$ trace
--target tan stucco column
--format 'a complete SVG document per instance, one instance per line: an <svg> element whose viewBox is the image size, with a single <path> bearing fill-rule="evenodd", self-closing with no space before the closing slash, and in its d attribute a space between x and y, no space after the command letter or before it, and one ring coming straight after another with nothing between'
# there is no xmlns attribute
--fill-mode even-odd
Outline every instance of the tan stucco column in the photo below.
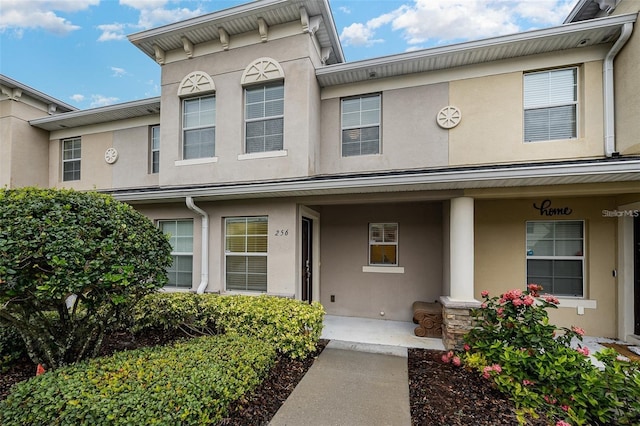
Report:
<svg viewBox="0 0 640 426"><path fill-rule="evenodd" d="M470 197L459 197L451 200L450 217L450 298L454 300L465 301L474 301L474 199Z"/></svg>

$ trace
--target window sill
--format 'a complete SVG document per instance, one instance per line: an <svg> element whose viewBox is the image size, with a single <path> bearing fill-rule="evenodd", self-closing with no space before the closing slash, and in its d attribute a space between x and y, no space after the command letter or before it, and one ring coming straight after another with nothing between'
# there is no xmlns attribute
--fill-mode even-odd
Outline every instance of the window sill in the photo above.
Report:
<svg viewBox="0 0 640 426"><path fill-rule="evenodd" d="M264 158L283 157L288 156L288 150L280 150L278 151L274 151L262 152L243 154L238 155L237 159L240 161L247 160Z"/></svg>
<svg viewBox="0 0 640 426"><path fill-rule="evenodd" d="M362 272L375 273L387 273L400 274L404 274L404 267L392 266L362 266Z"/></svg>
<svg viewBox="0 0 640 426"><path fill-rule="evenodd" d="M201 164L215 163L218 162L218 157L208 157L206 158L202 158L183 160L178 160L174 162L175 166L183 166Z"/></svg>
<svg viewBox="0 0 640 426"><path fill-rule="evenodd" d="M559 302L558 307L561 308L576 308L580 307L588 309L597 309L597 301L595 300L576 298L564 298L558 297Z"/></svg>

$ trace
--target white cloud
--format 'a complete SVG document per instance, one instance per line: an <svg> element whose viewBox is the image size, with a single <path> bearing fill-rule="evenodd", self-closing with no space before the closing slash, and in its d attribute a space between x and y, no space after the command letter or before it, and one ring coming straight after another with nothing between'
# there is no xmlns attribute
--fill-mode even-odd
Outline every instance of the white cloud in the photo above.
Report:
<svg viewBox="0 0 640 426"><path fill-rule="evenodd" d="M91 95L91 101L90 106L91 108L104 106L111 105L118 102L120 98L114 97L109 97L101 95Z"/></svg>
<svg viewBox="0 0 640 426"><path fill-rule="evenodd" d="M381 15L370 20L364 24L360 23L354 23L347 27L343 28L340 37L341 42L348 46L370 46L376 43L384 42L384 39L375 39L375 30L382 26L390 23L404 10L405 6L402 6L394 11Z"/></svg>
<svg viewBox="0 0 640 426"><path fill-rule="evenodd" d="M75 94L71 96L70 95L70 99L76 102L82 102L85 98L85 96L81 94Z"/></svg>
<svg viewBox="0 0 640 426"><path fill-rule="evenodd" d="M340 39L345 46L369 46L377 42L381 42L383 40L374 40L375 31L363 24L359 23L354 23L349 26L344 28L343 29L340 35Z"/></svg>
<svg viewBox="0 0 640 426"><path fill-rule="evenodd" d="M128 74L125 69L117 67L111 67L111 69L113 72L112 77L121 77Z"/></svg>
<svg viewBox="0 0 640 426"><path fill-rule="evenodd" d="M346 14L350 14L352 10L345 6L341 6L337 9Z"/></svg>
<svg viewBox="0 0 640 426"><path fill-rule="evenodd" d="M192 10L185 8L172 8L174 9L165 8L167 4L167 0L120 0L120 5L124 5L138 10L140 14L137 26L142 29L146 29L191 18L203 14L203 10L199 8Z"/></svg>
<svg viewBox="0 0 640 426"><path fill-rule="evenodd" d="M126 27L125 24L116 23L112 24L106 24L98 25L97 28L103 32L98 39L98 41L105 41L122 40L126 39L125 30Z"/></svg>
<svg viewBox="0 0 640 426"><path fill-rule="evenodd" d="M63 17L59 16L58 12L69 13L84 10L92 6L98 5L100 0L2 0L2 6L0 9L0 34L11 29L16 37L21 37L25 29L41 29L48 32L59 35L65 35L72 31L78 30L80 27Z"/></svg>
<svg viewBox="0 0 640 426"><path fill-rule="evenodd" d="M415 0L410 4L404 4L392 11L371 19L365 23L354 23L343 28L340 38L345 45L360 46L367 46L383 41L376 37L376 31L388 25L392 30L401 32L407 43L413 47L417 45L436 42L441 43L480 39L514 33L535 28L559 25L571 10L577 0L451 0L445 1L423 0Z"/></svg>

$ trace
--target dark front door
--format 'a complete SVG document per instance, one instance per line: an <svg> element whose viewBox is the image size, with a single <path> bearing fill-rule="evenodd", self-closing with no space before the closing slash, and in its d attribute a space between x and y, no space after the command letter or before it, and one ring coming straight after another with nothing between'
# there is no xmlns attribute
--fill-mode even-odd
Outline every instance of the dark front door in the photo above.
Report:
<svg viewBox="0 0 640 426"><path fill-rule="evenodd" d="M634 323L634 335L640 335L640 217L634 217L634 240L633 244L634 250Z"/></svg>
<svg viewBox="0 0 640 426"><path fill-rule="evenodd" d="M302 287L302 300L311 303L313 297L312 292L312 283L313 285L312 276L312 264L313 266L312 257L312 238L313 222L310 218L302 217L302 255L301 257L302 261L301 270L302 275L301 279Z"/></svg>

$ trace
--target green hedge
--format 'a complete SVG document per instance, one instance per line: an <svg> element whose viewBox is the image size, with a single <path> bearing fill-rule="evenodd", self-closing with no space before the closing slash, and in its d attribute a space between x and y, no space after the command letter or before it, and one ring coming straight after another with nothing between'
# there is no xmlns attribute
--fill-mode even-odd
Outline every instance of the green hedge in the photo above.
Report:
<svg viewBox="0 0 640 426"><path fill-rule="evenodd" d="M6 372L14 362L27 354L26 348L23 341L18 332L13 327L0 325L0 373Z"/></svg>
<svg viewBox="0 0 640 426"><path fill-rule="evenodd" d="M261 340L274 344L278 351L293 358L303 358L315 350L322 331L324 314L324 308L317 302L311 304L290 299L270 296L221 295L209 294L198 295L189 293L156 293L147 296L140 301L134 309L132 318L134 330L139 332L148 329L181 329L194 334L210 334L233 333L255 337Z"/></svg>
<svg viewBox="0 0 640 426"><path fill-rule="evenodd" d="M268 343L242 336L216 336L193 339L170 346L150 348L121 352L110 357L98 358L51 371L15 386L6 400L0 402L0 424L5 425L169 425L202 425L216 423L225 417L229 404L258 385L274 363L276 356L275 348Z"/></svg>

